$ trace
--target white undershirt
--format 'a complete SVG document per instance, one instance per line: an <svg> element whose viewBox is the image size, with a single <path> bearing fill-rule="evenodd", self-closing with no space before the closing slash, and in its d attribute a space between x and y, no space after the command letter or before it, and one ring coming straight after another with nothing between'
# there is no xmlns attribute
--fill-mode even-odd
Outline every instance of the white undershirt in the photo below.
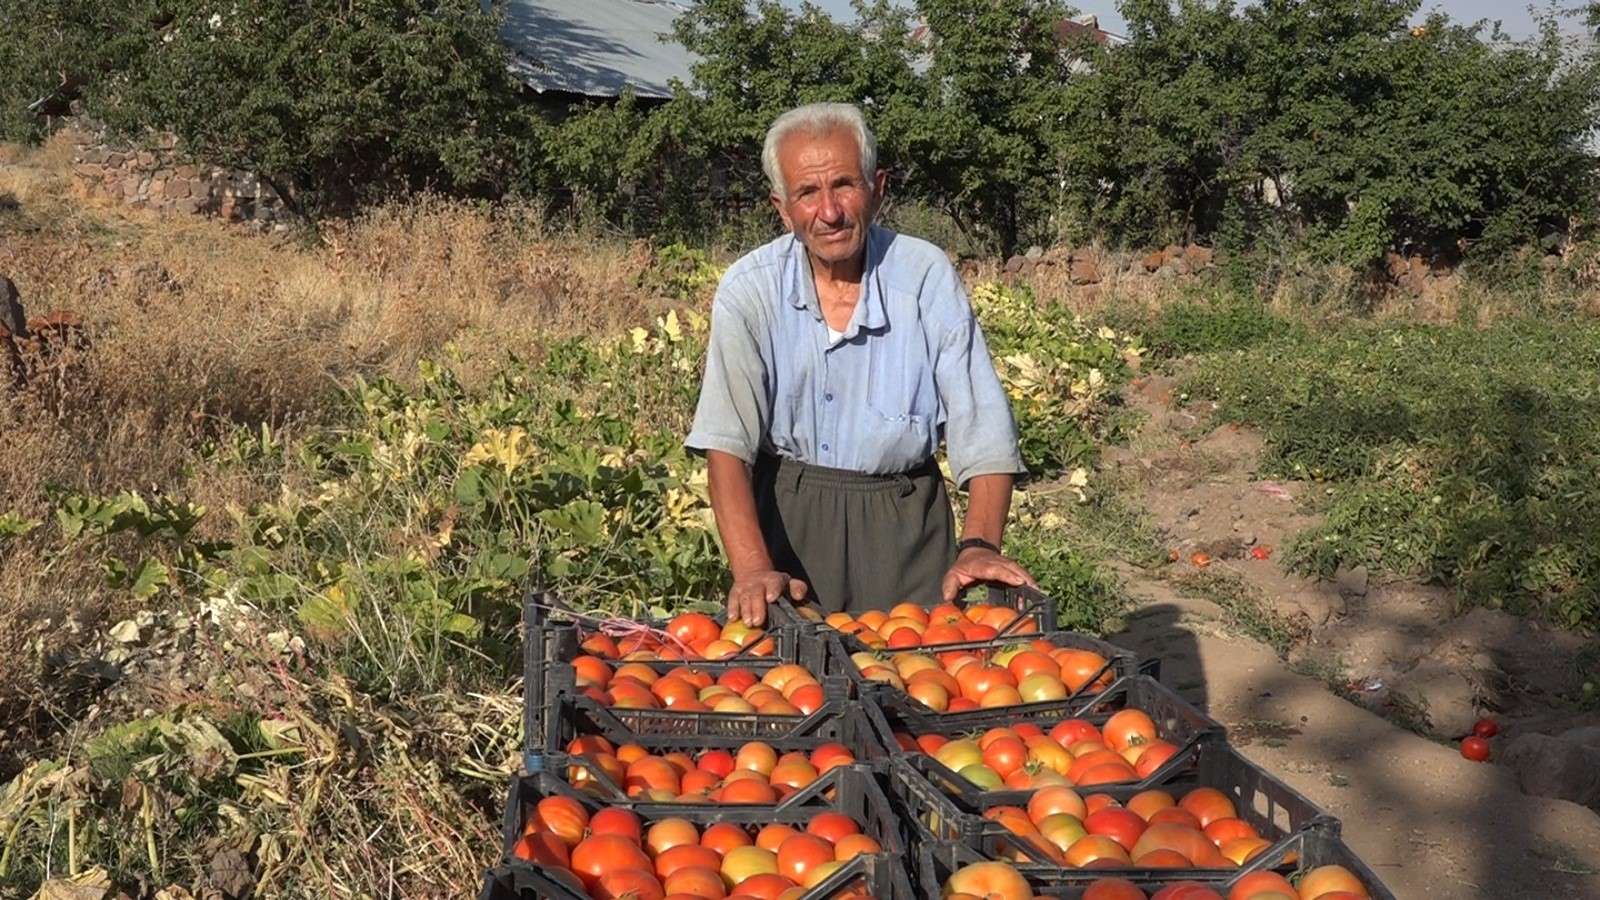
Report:
<svg viewBox="0 0 1600 900"><path fill-rule="evenodd" d="M835 330L830 326L826 326L829 339L829 346L837 345L843 338L844 332Z"/></svg>

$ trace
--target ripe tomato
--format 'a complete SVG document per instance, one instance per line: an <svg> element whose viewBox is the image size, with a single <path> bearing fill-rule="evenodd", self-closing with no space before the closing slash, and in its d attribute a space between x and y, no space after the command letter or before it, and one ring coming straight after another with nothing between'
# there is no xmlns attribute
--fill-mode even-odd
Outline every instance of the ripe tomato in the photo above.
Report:
<svg viewBox="0 0 1600 900"><path fill-rule="evenodd" d="M665 879L673 875L676 871L686 868L708 868L713 872L720 872L722 855L708 847L697 844L671 848L658 854L655 859L655 870L658 876Z"/></svg>
<svg viewBox="0 0 1600 900"><path fill-rule="evenodd" d="M666 631L683 644L688 645L719 639L722 634L722 627L711 617L703 613L691 612L678 615L669 621Z"/></svg>
<svg viewBox="0 0 1600 900"><path fill-rule="evenodd" d="M1460 746L1461 755L1467 759L1480 762L1489 760L1491 754L1490 745L1486 739L1476 736L1469 736L1462 740Z"/></svg>
<svg viewBox="0 0 1600 900"><path fill-rule="evenodd" d="M822 812L813 817L807 825L806 832L821 838L834 845L847 836L861 833L858 825L846 815L836 812Z"/></svg>
<svg viewBox="0 0 1600 900"><path fill-rule="evenodd" d="M1265 546L1257 545L1251 549L1251 554L1252 558L1259 561L1263 561L1268 559L1271 553L1271 548Z"/></svg>
<svg viewBox="0 0 1600 900"><path fill-rule="evenodd" d="M836 860L833 844L817 836L808 834L797 834L786 839L776 852L777 872L797 884L803 884L813 869L822 864Z"/></svg>
<svg viewBox="0 0 1600 900"><path fill-rule="evenodd" d="M517 858L534 863L542 867L556 866L566 869L569 859L569 847L552 831L534 831L521 836L514 846L513 855Z"/></svg>
<svg viewBox="0 0 1600 900"><path fill-rule="evenodd" d="M597 878L593 895L600 900L619 900L624 897L633 900L664 900L665 894L661 883L652 872L650 865L609 869Z"/></svg>
<svg viewBox="0 0 1600 900"><path fill-rule="evenodd" d="M1021 768L1028 760L1028 751L1022 741L1014 737L1005 737L992 741L983 752L983 762L1004 778Z"/></svg>
<svg viewBox="0 0 1600 900"><path fill-rule="evenodd" d="M1486 717L1479 720L1474 726L1473 731L1473 735L1480 738L1487 739L1494 737L1498 732L1498 727L1496 722L1492 719Z"/></svg>
<svg viewBox="0 0 1600 900"><path fill-rule="evenodd" d="M1114 750L1121 751L1136 744L1147 744L1157 739L1157 727L1149 715L1140 709L1130 707L1113 714L1102 728L1105 742Z"/></svg>
<svg viewBox="0 0 1600 900"><path fill-rule="evenodd" d="M637 846L642 842L643 827L640 817L631 810L619 807L606 807L596 812L590 819L589 832L591 836L614 835L626 838Z"/></svg>
<svg viewBox="0 0 1600 900"><path fill-rule="evenodd" d="M653 864L637 841L615 834L600 834L590 836L573 848L570 855L570 867L591 891L605 872L619 869L634 868L653 872Z"/></svg>

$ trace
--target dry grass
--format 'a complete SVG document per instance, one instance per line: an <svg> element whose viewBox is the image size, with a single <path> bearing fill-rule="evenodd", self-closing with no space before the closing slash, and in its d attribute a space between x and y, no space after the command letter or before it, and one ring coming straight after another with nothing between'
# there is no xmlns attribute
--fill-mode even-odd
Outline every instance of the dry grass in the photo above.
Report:
<svg viewBox="0 0 1600 900"><path fill-rule="evenodd" d="M331 390L356 372L414 382L418 360L460 348L459 376L468 382L493 376L508 351L530 358L552 337L613 330L641 319L648 295L639 287L650 249L551 228L530 208L485 209L434 199L383 209L357 221L328 223L309 237L296 232L264 235L219 221L130 209L85 186L71 170L71 144L59 137L39 149L0 147L0 271L15 280L30 316L66 309L84 317L94 347L62 360L58 377L40 379L22 396L0 382L0 511L49 520L52 490L92 494L129 490L169 492L217 510L266 498L275 488L196 465L198 447L232 422L291 430L324 414ZM89 631L114 610L99 609L93 567L78 584L63 580L29 536L0 546L0 639L0 732L47 713L49 693L36 683L41 654L64 650L74 639L55 625L71 614Z"/></svg>

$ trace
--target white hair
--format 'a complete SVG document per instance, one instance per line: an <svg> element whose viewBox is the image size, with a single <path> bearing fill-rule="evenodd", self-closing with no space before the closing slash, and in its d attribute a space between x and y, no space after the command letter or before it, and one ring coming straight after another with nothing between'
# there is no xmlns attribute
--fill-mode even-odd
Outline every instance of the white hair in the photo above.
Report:
<svg viewBox="0 0 1600 900"><path fill-rule="evenodd" d="M778 163L778 150L783 141L793 134L802 132L819 137L843 130L855 137L860 153L861 175L871 189L877 166L877 157L875 140L859 109L853 105L842 103L813 103L790 110L776 119L768 130L762 152L762 165L773 191L782 199L786 199L786 189Z"/></svg>

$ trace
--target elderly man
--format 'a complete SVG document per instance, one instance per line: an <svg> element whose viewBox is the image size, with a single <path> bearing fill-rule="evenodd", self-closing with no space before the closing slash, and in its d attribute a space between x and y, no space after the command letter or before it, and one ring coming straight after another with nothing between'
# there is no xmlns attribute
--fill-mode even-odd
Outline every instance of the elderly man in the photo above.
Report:
<svg viewBox="0 0 1600 900"><path fill-rule="evenodd" d="M790 111L773 122L761 156L776 210L790 233L747 254L728 269L714 297L706 371L688 448L707 457L711 501L733 576L728 613L754 626L765 622L766 606L785 593L799 601L809 593L825 612L885 609L905 599L929 605L981 581L1032 585L1030 574L1000 551L1015 475L1024 472L1015 421L957 274L944 253L932 244L871 224L883 201L886 173L877 169L875 141L856 107L818 103ZM934 456L942 436L955 483L970 493L959 543L950 502Z"/></svg>

